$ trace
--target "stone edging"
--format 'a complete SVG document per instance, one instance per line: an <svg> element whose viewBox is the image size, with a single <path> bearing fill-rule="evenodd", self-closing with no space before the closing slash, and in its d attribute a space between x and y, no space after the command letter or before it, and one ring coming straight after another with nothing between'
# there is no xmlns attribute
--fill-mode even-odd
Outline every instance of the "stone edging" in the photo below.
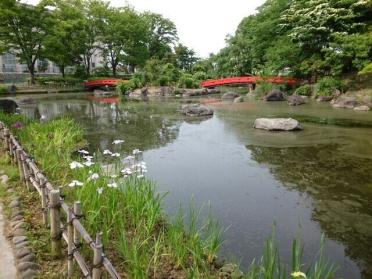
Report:
<svg viewBox="0 0 372 279"><path fill-rule="evenodd" d="M9 219L7 223L8 234L8 238L11 239L13 249L16 262L16 267L18 272L19 278L24 279L31 279L36 277L39 273L40 266L36 262L36 258L34 253L31 249L31 246L27 236L27 223L25 222L24 215L19 197L15 193L13 188L9 185L8 181L9 179L7 175L2 175L0 178L1 185L6 188L8 193L12 194L11 201L8 206L11 210L11 214Z"/></svg>

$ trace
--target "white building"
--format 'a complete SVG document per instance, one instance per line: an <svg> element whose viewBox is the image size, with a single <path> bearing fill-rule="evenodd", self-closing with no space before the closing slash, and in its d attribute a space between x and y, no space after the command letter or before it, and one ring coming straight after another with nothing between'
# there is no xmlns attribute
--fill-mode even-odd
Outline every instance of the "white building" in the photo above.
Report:
<svg viewBox="0 0 372 279"><path fill-rule="evenodd" d="M14 82L23 80L28 76L29 72L26 64L21 64L18 59L14 54L6 53L0 56L0 81L7 82ZM40 75L44 76L51 75L60 75L61 73L58 66L54 63L50 61L46 60L37 60L35 66L35 71L36 75ZM105 63L104 59L101 54L101 51L97 50L93 55L91 59L91 71L99 67L104 67ZM70 69L72 73L75 70Z"/></svg>

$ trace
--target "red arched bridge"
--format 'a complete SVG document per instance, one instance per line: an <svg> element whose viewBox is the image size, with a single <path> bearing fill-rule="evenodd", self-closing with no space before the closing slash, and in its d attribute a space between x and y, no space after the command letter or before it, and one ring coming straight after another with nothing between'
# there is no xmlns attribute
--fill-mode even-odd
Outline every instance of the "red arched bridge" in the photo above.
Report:
<svg viewBox="0 0 372 279"><path fill-rule="evenodd" d="M109 87L114 87L122 80L118 79L102 79L98 80L95 80L83 82L83 85L87 88L91 88L104 87L108 86Z"/></svg>
<svg viewBox="0 0 372 279"><path fill-rule="evenodd" d="M287 84L292 86L296 84L297 83L297 79L284 77L268 77L264 78L259 76L245 76L241 77L231 77L219 79L212 80L208 80L201 82L201 86L206 88L226 85L245 84L257 84L257 83L262 81L270 83L281 84Z"/></svg>
<svg viewBox="0 0 372 279"><path fill-rule="evenodd" d="M246 84L256 84L259 82L264 81L269 83L280 84L287 84L292 86L297 83L297 79L284 77L268 77L264 78L259 76L245 76L241 77L231 77L219 79L211 80L207 80L200 83L201 86L205 88L212 87L227 85ZM83 85L87 88L105 87L106 86L110 87L114 87L122 80L118 79L102 79L100 80L96 80L84 82Z"/></svg>

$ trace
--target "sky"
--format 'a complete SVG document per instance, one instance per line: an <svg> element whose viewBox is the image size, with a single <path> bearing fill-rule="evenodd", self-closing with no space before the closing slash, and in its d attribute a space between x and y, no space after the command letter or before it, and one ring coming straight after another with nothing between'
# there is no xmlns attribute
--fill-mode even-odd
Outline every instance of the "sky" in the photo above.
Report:
<svg viewBox="0 0 372 279"><path fill-rule="evenodd" d="M234 34L235 30L242 19L247 16L254 13L256 8L263 4L266 0L229 0L227 1L217 0L121 0L110 0L112 6L124 6L127 2L138 11L149 11L158 13L172 20L176 25L181 43L190 48L194 49L199 57L207 57L211 53L216 53L225 46L225 39L228 34ZM39 0L25 0L21 2L26 2L32 4L36 4Z"/></svg>

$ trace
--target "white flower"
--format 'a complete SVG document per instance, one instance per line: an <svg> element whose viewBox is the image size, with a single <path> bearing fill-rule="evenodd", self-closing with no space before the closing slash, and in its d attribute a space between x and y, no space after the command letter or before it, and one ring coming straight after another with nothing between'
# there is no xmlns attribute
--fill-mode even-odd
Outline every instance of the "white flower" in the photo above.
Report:
<svg viewBox="0 0 372 279"><path fill-rule="evenodd" d="M88 179L88 181L93 180L97 180L99 178L99 174L95 173L93 173Z"/></svg>
<svg viewBox="0 0 372 279"><path fill-rule="evenodd" d="M138 149L134 149L132 153L134 154L132 155L137 155L141 153L142 152Z"/></svg>
<svg viewBox="0 0 372 279"><path fill-rule="evenodd" d="M114 153L110 155L113 157L120 157L120 153Z"/></svg>
<svg viewBox="0 0 372 279"><path fill-rule="evenodd" d="M127 162L131 162L136 159L135 158L134 156L133 156L128 156L124 158L124 161Z"/></svg>
<svg viewBox="0 0 372 279"><path fill-rule="evenodd" d="M106 150L103 151L103 154L106 155L110 155L113 153L111 151L106 149Z"/></svg>
<svg viewBox="0 0 372 279"><path fill-rule="evenodd" d="M294 278L307 278L306 274L302 272L298 271L291 273L291 276Z"/></svg>
<svg viewBox="0 0 372 279"><path fill-rule="evenodd" d="M124 140L115 140L111 143L115 145L116 145L120 144L124 142Z"/></svg>
<svg viewBox="0 0 372 279"><path fill-rule="evenodd" d="M91 161L93 158L93 156L84 156L82 157L88 161Z"/></svg>
<svg viewBox="0 0 372 279"><path fill-rule="evenodd" d="M126 168L122 170L121 169L121 173L125 174L123 175L128 175L132 174L132 170L130 168Z"/></svg>
<svg viewBox="0 0 372 279"><path fill-rule="evenodd" d="M89 167L95 164L93 163L95 162L89 161L87 161L83 163L84 165Z"/></svg>
<svg viewBox="0 0 372 279"><path fill-rule="evenodd" d="M101 193L102 195L103 189L102 187L101 187L99 188L97 188L96 190L100 196Z"/></svg>
<svg viewBox="0 0 372 279"><path fill-rule="evenodd" d="M141 174L142 175L137 175L137 178L143 178L145 176Z"/></svg>
<svg viewBox="0 0 372 279"><path fill-rule="evenodd" d="M83 186L83 183L77 180L73 180L70 184L68 184L69 187L82 186Z"/></svg>
<svg viewBox="0 0 372 279"><path fill-rule="evenodd" d="M117 178L119 176L117 175L112 175L109 177L113 178Z"/></svg>
<svg viewBox="0 0 372 279"><path fill-rule="evenodd" d="M84 167L81 163L74 161L71 163L70 162L70 167L71 169L82 168Z"/></svg>
<svg viewBox="0 0 372 279"><path fill-rule="evenodd" d="M117 188L118 187L117 183L114 182L112 183L107 184L108 187L111 188Z"/></svg>
<svg viewBox="0 0 372 279"><path fill-rule="evenodd" d="M82 154L86 154L86 155L90 153L88 151L81 149L83 150L78 150L78 152Z"/></svg>

